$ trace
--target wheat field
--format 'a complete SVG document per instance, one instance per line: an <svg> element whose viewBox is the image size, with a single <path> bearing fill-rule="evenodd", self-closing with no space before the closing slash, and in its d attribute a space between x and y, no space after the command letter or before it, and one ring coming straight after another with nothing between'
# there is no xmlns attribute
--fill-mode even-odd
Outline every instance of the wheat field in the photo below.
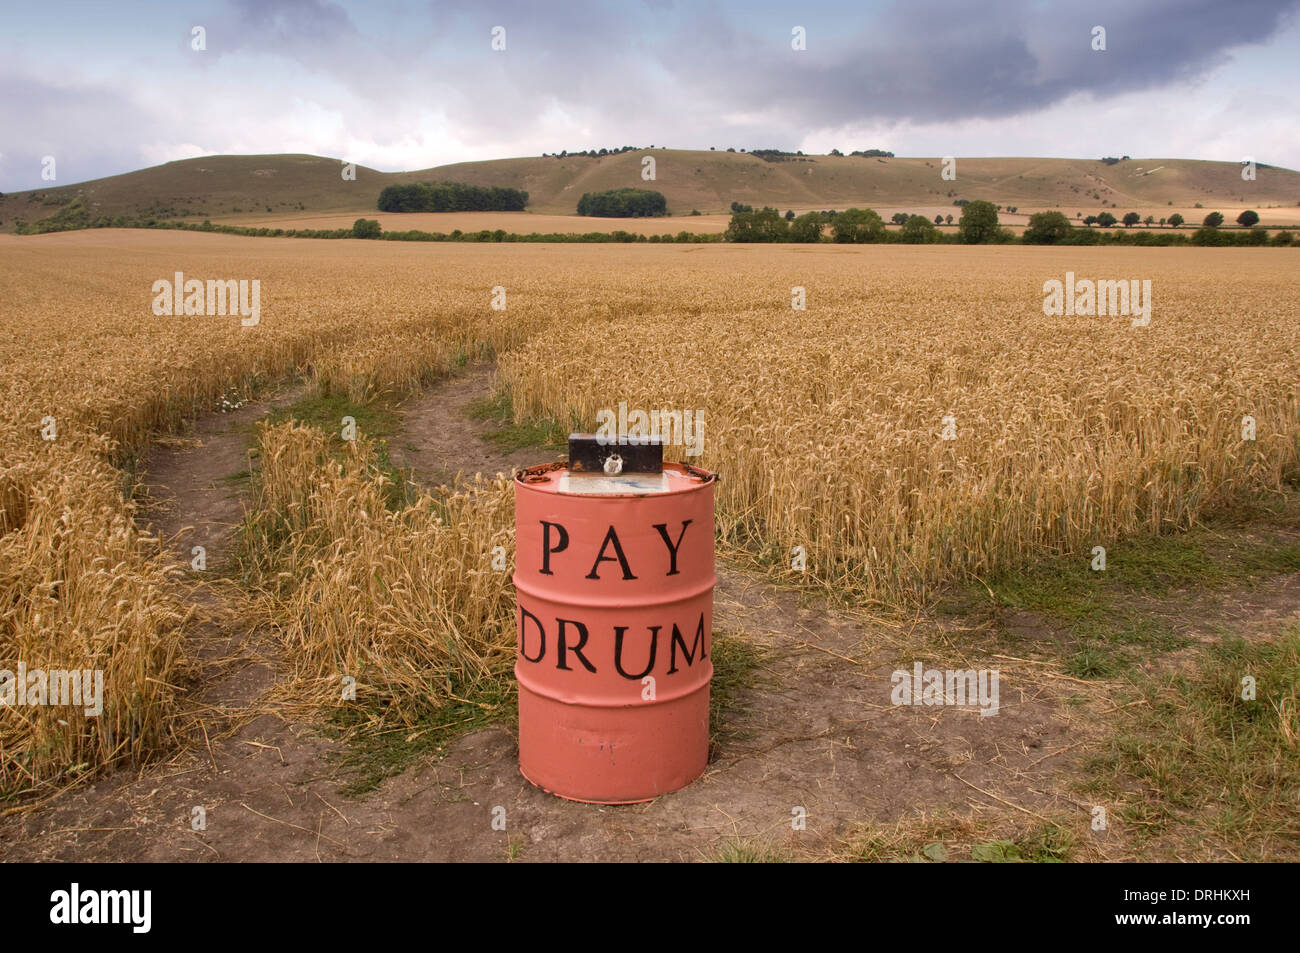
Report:
<svg viewBox="0 0 1300 953"><path fill-rule="evenodd" d="M1217 504L1278 489L1295 471L1300 448L1300 306L1286 250L854 246L414 246L104 230L0 241L0 400L0 664L104 670L105 714L97 720L51 708L0 711L0 790L24 792L119 761L141 761L173 741L193 671L186 637L195 620L179 566L124 492L133 462L155 435L216 407L223 396L298 377L313 390L378 403L412 393L462 362L496 356L518 420L550 417L573 429L594 429L597 410L619 406L698 410L705 419L702 465L720 471L718 526L723 552L862 602L912 603L946 581L986 575L1050 553L1085 552L1137 533L1178 529ZM258 605L284 645L298 685L321 696L341 667L358 668L402 721L460 677L498 667L511 645L509 574L484 572L492 546L509 545L512 517L507 486L490 479L455 493L390 504L364 439L341 461L318 433L290 425L261 430L263 472L249 518L269 574ZM260 280L261 323L245 329L234 316L155 317L150 285L179 271L201 278ZM1045 317L1042 284L1071 272L1087 278L1151 280L1151 324L1136 328L1127 317ZM804 288L806 311L791 308L793 288ZM795 547L806 552L806 569L792 568Z"/></svg>
<svg viewBox="0 0 1300 953"><path fill-rule="evenodd" d="M707 420L701 464L724 474L719 493L721 539L780 568L802 546L810 579L868 600L891 601L922 596L938 582L995 572L1043 555L1111 545L1127 534L1184 528L1207 508L1252 493L1277 489L1300 457L1300 385L1295 374L1300 346L1297 300L1283 261L1187 255L1135 256L1118 251L938 255L895 251L855 256L826 251L739 256L730 249L714 257L719 267L673 308L620 320L563 321L501 360L520 418L549 414L590 423L598 411L625 399L630 407L693 409ZM1044 317L1042 283L1070 271L1092 278L1152 280L1153 308L1149 325L1135 326L1131 317ZM807 311L791 308L791 288L804 287ZM1253 418L1254 439L1243 439L1243 420Z"/></svg>

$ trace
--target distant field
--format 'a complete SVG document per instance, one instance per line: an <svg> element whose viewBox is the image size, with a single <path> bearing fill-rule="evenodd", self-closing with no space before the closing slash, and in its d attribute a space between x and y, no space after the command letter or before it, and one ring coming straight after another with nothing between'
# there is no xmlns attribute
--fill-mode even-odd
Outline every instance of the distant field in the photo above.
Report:
<svg viewBox="0 0 1300 953"><path fill-rule="evenodd" d="M350 228L358 217L378 220L386 231L415 230L448 233L458 229L464 232L501 229L513 233L574 233L623 231L648 235L675 234L683 230L695 233L716 234L727 230L730 213L695 216L676 215L660 218L604 218L525 212L387 213L363 212L248 214L215 217L214 222L252 227L295 229L327 229ZM1224 213L1226 226L1231 226L1243 208L1223 205L1211 208L1133 207L1110 209L1118 217L1131 210L1158 220L1179 213L1185 218L1184 229L1199 227L1205 215L1214 210ZM1099 208L1060 208L1056 209L1020 208L1017 213L999 212L1000 223L1017 234L1024 230L1032 213L1047 210L1064 212L1076 226L1082 227L1082 217L1098 214ZM955 230L961 215L961 207L932 205L928 206L881 206L874 209L888 222L895 213L921 214L933 221L936 215L952 216L952 223L939 226L946 230ZM1256 209L1264 226L1300 228L1300 209ZM820 209L794 207L796 214ZM1141 224L1133 229L1149 227Z"/></svg>
<svg viewBox="0 0 1300 953"><path fill-rule="evenodd" d="M501 229L516 233L573 233L626 231L644 235L675 234L683 230L701 233L720 233L727 228L730 215L674 216L659 218L602 218L571 215L541 214L526 212L386 213L376 212L317 214L310 213L232 216L212 220L245 226L293 229L327 229L350 228L358 217L378 220L385 231L416 230L447 233L457 229L466 232Z"/></svg>

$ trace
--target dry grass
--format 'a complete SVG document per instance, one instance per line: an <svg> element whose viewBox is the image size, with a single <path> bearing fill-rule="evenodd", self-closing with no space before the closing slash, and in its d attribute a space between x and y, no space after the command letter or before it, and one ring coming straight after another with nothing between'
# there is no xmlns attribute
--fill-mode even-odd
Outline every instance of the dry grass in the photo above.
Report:
<svg viewBox="0 0 1300 953"><path fill-rule="evenodd" d="M182 635L192 610L179 599L157 539L148 537L132 522L133 509L121 499L116 471L80 447L68 453L53 447L41 458L6 467L2 474L11 492L0 542L0 667L17 674L20 660L31 670L100 670L103 678L103 711L88 717L83 705L14 706L0 714L0 793L30 790L124 759L135 763L174 735L174 702L182 675Z"/></svg>
<svg viewBox="0 0 1300 953"><path fill-rule="evenodd" d="M305 374L318 391L364 400L405 393L461 362L522 340L536 316L557 308L558 289L526 303L529 284L540 289L546 279L495 267L430 276L427 258L406 253L355 260L357 245L286 242L256 248L237 239L104 232L57 236L55 241L0 239L0 320L8 330L0 352L0 670L19 666L104 670L105 713L93 719L68 706L0 709L0 794L20 797L61 779L125 760L138 763L172 742L186 675L185 632L195 612L181 586L169 578L182 564L136 520L129 477L118 467L130 464L156 433L170 431L188 416L215 408L225 393L248 394L262 384ZM151 284L179 270L191 277L259 279L263 288L261 325L242 329L238 317L158 318L151 313ZM501 282L526 298L508 314L488 308L490 288ZM54 417L57 439L42 440L42 421Z"/></svg>
<svg viewBox="0 0 1300 953"><path fill-rule="evenodd" d="M289 692L296 698L324 710L344 708L343 677L355 679L355 708L367 714L371 728L392 721L413 728L420 718L471 692L478 681L500 675L513 657L513 601L508 569L513 563L513 488L505 476L434 496L424 493L408 505L386 509L386 482L373 444L362 439L338 453L340 441L318 430L290 423L262 428L260 439L263 460L256 499L244 530L266 586L262 604L269 620L280 632L292 669Z"/></svg>

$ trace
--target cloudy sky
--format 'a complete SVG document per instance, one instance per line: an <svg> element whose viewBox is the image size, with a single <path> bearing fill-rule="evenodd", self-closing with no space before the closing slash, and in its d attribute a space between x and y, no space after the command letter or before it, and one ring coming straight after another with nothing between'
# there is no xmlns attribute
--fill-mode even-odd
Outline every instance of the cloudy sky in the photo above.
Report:
<svg viewBox="0 0 1300 953"><path fill-rule="evenodd" d="M55 155L59 183L76 182L181 158L220 153L311 153L347 159L386 171L418 169L449 162L621 145L689 148L888 149L900 155L989 155L1182 157L1258 161L1299 169L1300 0L848 0L841 2L650 0L551 3L546 0L342 0L140 0L23 3L0 0L0 192L40 187L42 156ZM505 50L492 50L493 28L504 27ZM1105 27L1105 51L1093 50L1095 26ZM792 49L794 27L803 27L807 49ZM194 50L194 28L202 26L206 49Z"/></svg>

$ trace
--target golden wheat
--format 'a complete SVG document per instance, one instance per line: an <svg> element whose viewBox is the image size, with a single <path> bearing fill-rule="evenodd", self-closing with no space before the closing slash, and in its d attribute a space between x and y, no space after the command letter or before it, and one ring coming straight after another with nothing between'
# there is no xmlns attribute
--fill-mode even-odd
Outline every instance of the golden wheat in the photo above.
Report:
<svg viewBox="0 0 1300 953"><path fill-rule="evenodd" d="M1293 472L1300 448L1297 295L1287 250L661 246L429 246L107 231L0 240L0 498L0 669L23 662L106 671L106 716L93 720L46 708L0 711L0 790L24 790L122 758L139 759L167 743L185 670L185 632L192 613L163 548L138 521L116 468L186 417L216 407L223 394L297 376L357 401L404 394L461 362L496 353L519 418L546 416L589 430L602 407L681 408L705 412L704 465L720 470L719 535L726 545L788 569L792 548L806 548L809 577L864 599L914 598L945 578L986 574L1046 552L1114 545L1127 534L1184 526L1211 505L1278 486ZM364 442L341 459L312 434L288 427L263 433L264 472L251 523L292 567L292 584L268 585L268 602L299 684L325 702L343 673L397 707L403 719L508 655L508 579L485 566L492 546L509 546L509 492L492 482L462 495L385 508L383 484ZM1041 284L1068 271L1091 277L1152 279L1155 309L1148 328L1124 319L1044 317ZM262 281L261 324L242 329L238 317L154 317L150 284L174 274ZM807 311L791 310L794 287L806 289ZM1242 440L1242 417L1255 418L1256 439ZM506 309L492 309L493 288L505 289ZM46 417L56 422L57 440L41 439Z"/></svg>
<svg viewBox="0 0 1300 953"><path fill-rule="evenodd" d="M1300 333L1294 289L1276 268L1282 261L1135 255L1130 252L1013 250L968 254L884 249L858 256L771 250L741 262L729 248L716 254L738 273L709 275L691 304L708 306L687 320L678 312L561 322L501 360L518 417L553 416L592 428L601 408L692 409L705 415L704 454L694 461L724 473L718 496L720 539L795 573L792 553L802 546L811 577L869 600L921 597L936 582L999 571L1041 554L1111 546L1127 534L1186 526L1207 508L1255 492L1277 489L1300 457ZM1067 270L1113 278L1155 277L1156 299L1150 326L1135 326L1129 317L1044 317L1041 284ZM796 285L808 295L806 312L790 307ZM1245 417L1254 418L1256 437L1242 439Z"/></svg>
<svg viewBox="0 0 1300 953"><path fill-rule="evenodd" d="M262 429L259 437L264 463L258 480L258 495L245 531L257 542L252 551L265 559L261 575L272 582L265 602L272 625L280 632L293 668L287 688L294 697L328 709L344 707L345 696L372 716L413 725L423 713L467 692L478 679L499 673L513 656L513 607L508 580L513 557L513 489L505 475L432 495L424 493L405 506L389 507L374 444L363 438L347 445L339 460L337 438L292 422Z"/></svg>
<svg viewBox="0 0 1300 953"><path fill-rule="evenodd" d="M366 400L407 392L456 364L522 341L556 305L561 291L527 268L490 263L452 275L430 268L430 257L400 250L393 260L352 243L334 248L304 241L262 245L208 236L197 241L144 233L82 233L43 243L0 238L0 321L9 333L0 346L0 670L17 671L18 665L104 672L105 713L85 718L79 708L11 706L0 711L0 792L31 791L119 760L138 761L165 746L176 731L176 704L187 675L184 637L194 611L175 575L179 568L140 522L123 488L129 481L117 468L146 448L150 436L218 405L223 395L303 374L320 390ZM261 323L244 329L237 316L156 317L151 310L151 283L179 271L202 278L258 279L263 289ZM503 283L525 300L508 314L490 309L490 289Z"/></svg>

